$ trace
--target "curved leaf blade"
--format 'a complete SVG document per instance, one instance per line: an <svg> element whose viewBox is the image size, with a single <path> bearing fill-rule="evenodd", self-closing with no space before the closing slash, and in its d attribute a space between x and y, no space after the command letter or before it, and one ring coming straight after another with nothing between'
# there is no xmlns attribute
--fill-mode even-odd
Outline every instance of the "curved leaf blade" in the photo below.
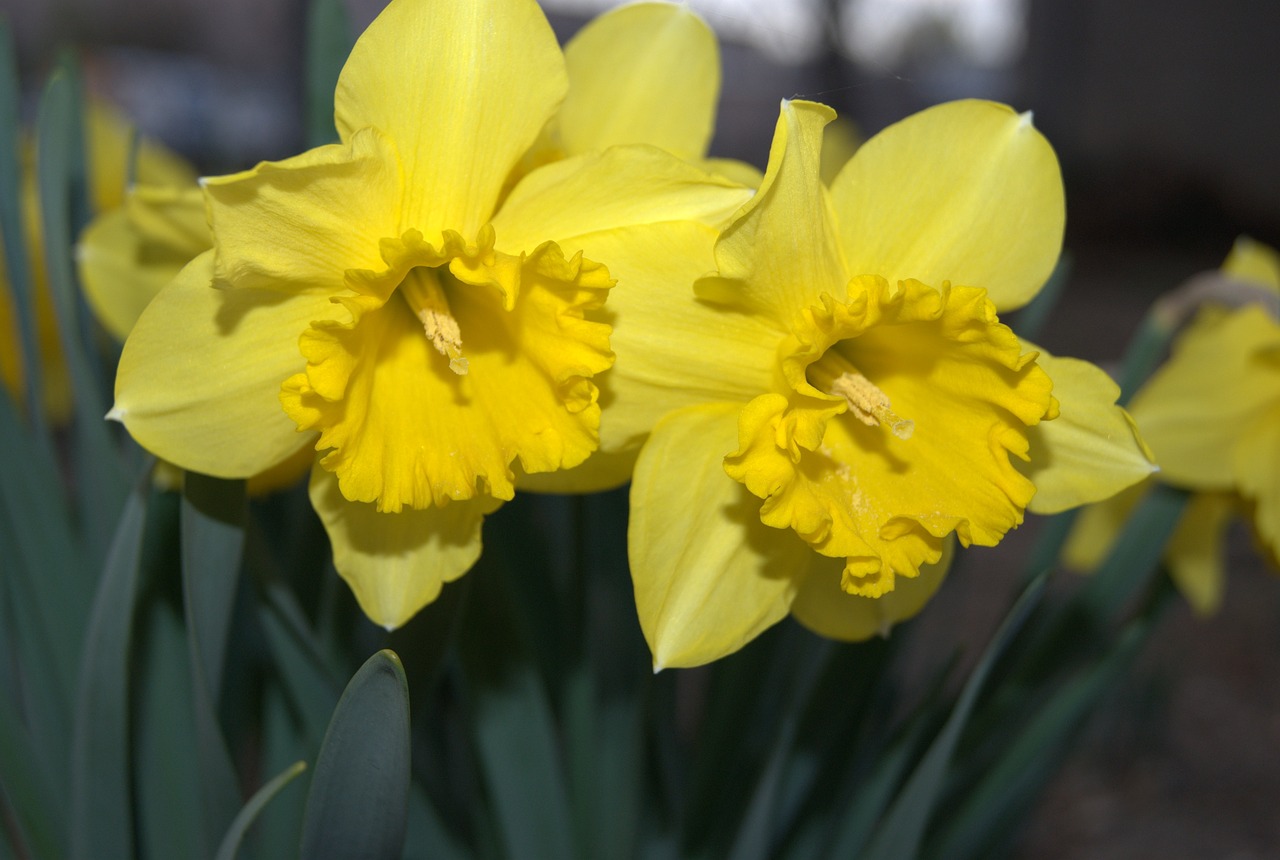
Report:
<svg viewBox="0 0 1280 860"><path fill-rule="evenodd" d="M371 657L354 676L337 704L319 753L304 816L301 856L314 860L374 860L398 858L402 851L406 832L410 778L410 732L408 686L403 667L396 653L384 649Z"/></svg>
<svg viewBox="0 0 1280 860"><path fill-rule="evenodd" d="M296 777L306 770L306 761L298 761L260 788L234 818L213 860L235 860L241 843L248 830L256 820L259 814L274 797Z"/></svg>

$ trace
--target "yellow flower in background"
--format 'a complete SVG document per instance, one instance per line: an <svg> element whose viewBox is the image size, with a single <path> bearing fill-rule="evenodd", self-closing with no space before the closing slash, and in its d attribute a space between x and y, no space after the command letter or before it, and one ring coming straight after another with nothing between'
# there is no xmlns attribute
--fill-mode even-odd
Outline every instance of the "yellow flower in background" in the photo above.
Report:
<svg viewBox="0 0 1280 860"><path fill-rule="evenodd" d="M698 665L732 652L789 613L820 634L843 639L862 639L919 610L942 578L949 534L964 544L995 545L1028 509L1050 511L1103 498L1145 477L1152 469L1106 374L1086 363L1036 353L999 322L996 313L1032 299L1055 265L1064 224L1061 180L1053 151L1028 120L1000 104L971 101L938 106L891 127L862 146L827 191L819 174L823 127L834 114L821 104L784 102L763 184L720 236L705 277L682 297L645 280L617 288L611 298L617 366L610 376L611 401L601 427L603 452L640 451L633 482L629 548L641 623L658 667Z"/></svg>
<svg viewBox="0 0 1280 860"><path fill-rule="evenodd" d="M1273 560L1280 555L1280 322L1274 314L1280 303L1280 254L1265 245L1241 237L1220 270L1227 278L1262 288L1272 296L1272 311L1255 303L1234 310L1210 303L1203 306L1195 320L1176 338L1171 355L1133 399L1131 412L1161 467L1160 481L1195 492L1164 555L1172 577L1194 610L1210 615L1220 607L1225 583L1225 531L1233 515L1241 511L1252 524L1260 543ZM1142 496L1142 487L1084 511L1066 547L1066 561L1076 568L1091 569L1103 560L1129 513Z"/></svg>
<svg viewBox="0 0 1280 860"><path fill-rule="evenodd" d="M119 207L101 213L82 231L76 253L82 288L95 315L111 335L122 343L148 303L195 257L213 246L213 237L206 222L203 197L193 173L188 183L167 185L137 184L127 190Z"/></svg>
<svg viewBox="0 0 1280 860"><path fill-rule="evenodd" d="M63 423L70 419L72 404L71 391L49 286L35 172L35 148L28 140L23 147L22 208L25 242L34 298L34 312L42 376L44 406L53 423ZM118 209L124 201L134 130L118 113L96 101L86 111L85 143L91 205L100 213ZM7 267L0 265L0 381L16 402L23 402L25 384L15 305ZM159 144L143 138L137 147L135 173L138 182L161 184L193 184L196 174L178 157ZM111 324L102 318L110 331ZM90 294L91 304L98 309Z"/></svg>
<svg viewBox="0 0 1280 860"><path fill-rule="evenodd" d="M567 87L563 57L538 6L531 0L393 0L359 39L339 78L334 111L341 142L231 176L204 180L205 200L217 245L196 259L148 306L126 343L117 379L114 416L147 448L182 467L224 477L251 476L306 448L318 451L309 491L333 544L335 563L369 617L388 628L402 624L479 557L481 519L513 494L517 476L576 466L598 446L597 376L613 363L607 322L585 318L599 308L615 279L663 279L681 248L649 253L669 229L698 233L708 253L715 234L701 222L719 223L751 194L651 146L618 147L557 161L530 172L510 191L505 182L558 109ZM584 252L584 237L620 251L616 258Z"/></svg>

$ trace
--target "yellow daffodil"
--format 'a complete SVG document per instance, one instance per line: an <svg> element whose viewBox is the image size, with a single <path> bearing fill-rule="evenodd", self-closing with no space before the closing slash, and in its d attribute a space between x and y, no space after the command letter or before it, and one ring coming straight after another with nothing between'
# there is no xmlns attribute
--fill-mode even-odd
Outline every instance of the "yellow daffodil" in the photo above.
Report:
<svg viewBox="0 0 1280 860"><path fill-rule="evenodd" d="M52 422L63 423L71 416L71 391L49 287L34 165L35 149L29 141L24 148L24 171L21 188L25 242L32 284L36 330L42 374L44 406ZM97 213L118 209L123 203L134 130L118 113L100 103L91 103L86 113L86 152L91 204ZM25 378L18 336L15 306L7 266L0 266L0 381L17 402L24 397ZM143 138L137 149L135 169L138 181L161 184L186 182L194 184L195 173L171 152L155 142ZM104 324L113 329L108 318L102 316Z"/></svg>
<svg viewBox="0 0 1280 860"><path fill-rule="evenodd" d="M619 285L611 299L617 366L610 376L611 402L602 421L602 451L618 454L644 445L635 468L629 547L641 623L658 667L696 665L730 653L790 612L816 632L839 639L862 639L919 610L941 579L949 534L964 544L993 545L1031 509L1049 511L1105 497L1149 475L1151 467L1105 373L1082 362L1053 358L1023 345L996 315L1031 300L1056 263L1063 227L1062 185L1054 153L1028 119L1001 105L972 101L941 105L893 126L864 144L827 190L819 176L822 130L834 113L815 103L784 102L762 186L723 232L692 291L675 295L650 281Z"/></svg>
<svg viewBox="0 0 1280 860"><path fill-rule="evenodd" d="M1202 614L1213 614L1221 604L1225 580L1225 531L1234 513L1243 512L1249 518L1264 550L1274 559L1280 552L1280 323L1275 314L1280 305L1280 253L1244 237L1237 242L1221 270L1229 280L1259 288L1259 301L1231 310L1210 300L1176 340L1170 357L1133 399L1132 413L1162 468L1159 480L1194 492L1164 555L1171 574L1192 607ZM1085 570L1096 566L1107 553L1127 515L1141 497L1144 488L1138 488L1084 512L1065 549L1069 564Z"/></svg>
<svg viewBox="0 0 1280 860"><path fill-rule="evenodd" d="M195 257L213 246L213 238L205 219L203 196L192 172L189 182L178 184L136 184L127 190L121 205L98 215L81 234L77 249L77 261L83 290L96 317L113 337L123 342L149 301Z"/></svg>
<svg viewBox="0 0 1280 860"><path fill-rule="evenodd" d="M620 147L564 159L533 170L509 191L507 181L561 104L567 85L563 56L542 13L532 0L393 0L359 39L339 78L334 111L341 142L203 184L216 250L197 257L147 308L125 344L112 412L145 447L186 468L229 478L254 474L306 448L317 451L310 495L333 543L335 563L371 619L390 628L401 624L478 558L482 517L512 496L517 476L576 466L598 446L597 376L613 363L607 322L591 319L615 281L663 280L684 248L663 244L670 231L697 233L708 253L716 224L751 194L651 146ZM618 255L585 253L586 238Z"/></svg>

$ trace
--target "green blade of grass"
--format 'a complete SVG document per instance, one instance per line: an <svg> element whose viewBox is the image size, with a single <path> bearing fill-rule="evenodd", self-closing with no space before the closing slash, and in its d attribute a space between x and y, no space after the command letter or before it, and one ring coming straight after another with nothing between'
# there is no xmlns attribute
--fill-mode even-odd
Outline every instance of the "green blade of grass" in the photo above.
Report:
<svg viewBox="0 0 1280 860"><path fill-rule="evenodd" d="M346 860L354 857L392 860L401 856L406 831L410 780L410 726L407 682L398 656L386 650L374 654L353 677L338 703L319 753L306 804L300 854L309 860Z"/></svg>

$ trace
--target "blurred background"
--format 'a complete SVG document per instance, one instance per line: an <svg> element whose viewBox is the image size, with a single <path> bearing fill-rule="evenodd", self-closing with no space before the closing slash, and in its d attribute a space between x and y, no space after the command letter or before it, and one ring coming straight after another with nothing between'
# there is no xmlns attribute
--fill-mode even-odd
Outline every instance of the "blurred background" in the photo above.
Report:
<svg viewBox="0 0 1280 860"><path fill-rule="evenodd" d="M826 102L854 121L864 137L922 107L958 97L990 97L1030 111L1061 157L1068 202L1066 247L1073 262L1067 289L1042 342L1052 351L1113 364L1151 300L1195 273L1218 266L1240 233L1280 247L1280 3L1267 0L696 0L692 4L721 35L724 67L722 101L712 153L764 165L780 98L803 97ZM1181 605L1170 614L1143 659L1047 794L1023 838L1020 855L1041 858L1263 858L1280 856L1280 580L1267 576L1245 532L1232 541L1232 571L1222 612L1204 621ZM204 173L226 172L301 151L304 0L0 0L0 9L13 25L31 105L58 48L75 47L94 93L120 106L143 131L190 157ZM998 550L966 553L942 592L921 617L917 649L984 642L1004 609L1038 524L1031 519ZM563 41L610 0L542 0ZM382 0L348 0L352 22L361 29L379 12Z"/></svg>

